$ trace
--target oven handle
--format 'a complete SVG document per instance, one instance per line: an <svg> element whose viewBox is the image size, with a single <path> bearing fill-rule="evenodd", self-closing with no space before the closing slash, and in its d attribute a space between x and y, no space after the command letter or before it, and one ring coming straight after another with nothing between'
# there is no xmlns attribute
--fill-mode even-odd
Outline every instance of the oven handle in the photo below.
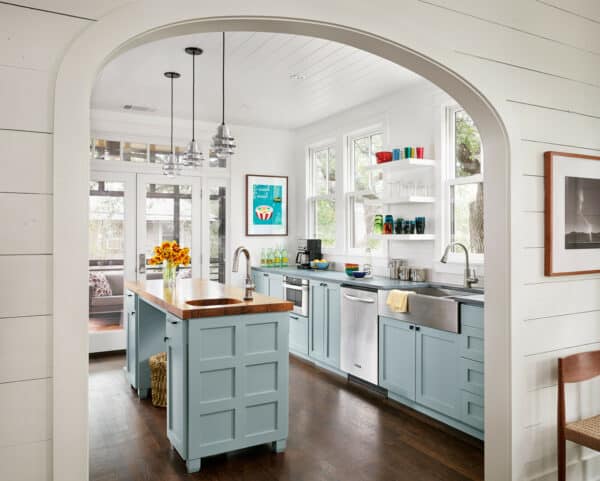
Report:
<svg viewBox="0 0 600 481"><path fill-rule="evenodd" d="M372 304L373 303L375 303L375 300L371 299L362 298L348 295L349 294L344 294L344 297L349 300Z"/></svg>
<svg viewBox="0 0 600 481"><path fill-rule="evenodd" d="M289 289L301 291L308 290L308 286L299 286L283 283L283 287L286 289Z"/></svg>

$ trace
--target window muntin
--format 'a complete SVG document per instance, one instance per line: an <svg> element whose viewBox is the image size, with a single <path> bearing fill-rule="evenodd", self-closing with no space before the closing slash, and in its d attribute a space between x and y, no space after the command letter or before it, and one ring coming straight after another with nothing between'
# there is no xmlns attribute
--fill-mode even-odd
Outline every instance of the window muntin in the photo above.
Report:
<svg viewBox="0 0 600 481"><path fill-rule="evenodd" d="M472 119L462 108L456 106L448 109L447 115L448 129L448 161L447 176L445 180L446 216L447 220L444 236L446 242L459 242L464 244L472 255L474 260L483 260L484 231L483 214L483 151L480 135ZM452 251L462 256L461 250L455 247ZM462 261L462 257L457 256L456 261Z"/></svg>

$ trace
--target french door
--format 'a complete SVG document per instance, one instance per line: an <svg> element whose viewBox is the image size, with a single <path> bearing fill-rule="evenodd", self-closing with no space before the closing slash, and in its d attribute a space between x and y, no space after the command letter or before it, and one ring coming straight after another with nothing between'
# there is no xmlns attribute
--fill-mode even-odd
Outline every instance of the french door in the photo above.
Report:
<svg viewBox="0 0 600 481"><path fill-rule="evenodd" d="M147 261L153 256L153 248L165 241L175 240L182 246L190 248L191 258L191 266L180 270L179 277L203 277L201 248L202 242L202 179L198 177L178 177L168 178L162 175L150 174L137 174L137 217L136 221L137 235L135 266L137 280L161 278L162 274L162 266L150 266Z"/></svg>

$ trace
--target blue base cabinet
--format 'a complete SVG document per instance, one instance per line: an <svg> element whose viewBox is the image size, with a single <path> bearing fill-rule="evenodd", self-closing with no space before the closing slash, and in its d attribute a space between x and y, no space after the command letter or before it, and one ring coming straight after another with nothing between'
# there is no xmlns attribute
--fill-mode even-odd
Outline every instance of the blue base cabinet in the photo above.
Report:
<svg viewBox="0 0 600 481"><path fill-rule="evenodd" d="M288 312L182 320L168 315L166 323L168 357L167 380L169 390L167 419L168 423L167 435L173 446L185 460L188 472L198 471L201 466L201 458L264 443L272 443L276 451L284 450L288 432L288 395L289 373L288 346Z"/></svg>
<svg viewBox="0 0 600 481"><path fill-rule="evenodd" d="M290 352L304 357L308 357L308 343L309 333L308 318L291 313L289 315L289 344Z"/></svg>
<svg viewBox="0 0 600 481"><path fill-rule="evenodd" d="M309 304L310 308L308 321L309 325L309 345L308 353L310 358L335 368L339 368L340 359L340 285L336 283L330 283L310 281L309 286Z"/></svg>
<svg viewBox="0 0 600 481"><path fill-rule="evenodd" d="M252 273L252 277L255 287L256 292L273 297L284 299L283 280L283 275L253 270Z"/></svg>
<svg viewBox="0 0 600 481"><path fill-rule="evenodd" d="M379 385L388 390L389 397L483 440L484 419L483 386L483 308L467 305L461 305L462 332L458 334L425 327L394 319L380 316L379 321Z"/></svg>

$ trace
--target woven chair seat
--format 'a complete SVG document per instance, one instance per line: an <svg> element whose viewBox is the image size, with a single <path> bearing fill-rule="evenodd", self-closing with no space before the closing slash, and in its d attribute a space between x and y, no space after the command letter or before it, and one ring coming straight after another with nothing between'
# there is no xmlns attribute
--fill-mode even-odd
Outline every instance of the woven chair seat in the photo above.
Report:
<svg viewBox="0 0 600 481"><path fill-rule="evenodd" d="M565 436L567 440L574 442L592 449L600 451L600 415L569 423L565 427Z"/></svg>

